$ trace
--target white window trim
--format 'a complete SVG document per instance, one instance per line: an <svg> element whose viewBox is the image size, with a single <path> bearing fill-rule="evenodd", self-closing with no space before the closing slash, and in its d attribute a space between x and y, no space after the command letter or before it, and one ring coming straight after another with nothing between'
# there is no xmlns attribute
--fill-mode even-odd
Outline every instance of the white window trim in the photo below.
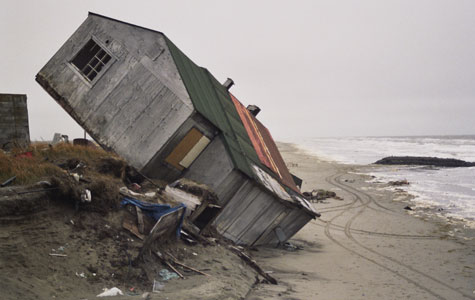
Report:
<svg viewBox="0 0 475 300"><path fill-rule="evenodd" d="M118 59L115 55L111 53L111 52L103 42L93 35L92 35L84 41L81 46L67 62L68 67L76 73L86 85L92 88L97 82L107 71ZM111 59L102 69L96 76L92 81L88 80L84 74L72 63L72 61L91 39L103 49L111 58Z"/></svg>

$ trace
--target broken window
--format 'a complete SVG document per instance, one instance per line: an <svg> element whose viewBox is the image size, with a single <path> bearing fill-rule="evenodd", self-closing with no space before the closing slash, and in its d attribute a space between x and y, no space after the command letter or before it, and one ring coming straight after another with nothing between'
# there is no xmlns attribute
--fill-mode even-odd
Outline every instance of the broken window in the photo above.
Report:
<svg viewBox="0 0 475 300"><path fill-rule="evenodd" d="M111 56L91 38L86 44L76 55L71 62L89 81L93 81L93 80L101 71L107 63L111 60Z"/></svg>
<svg viewBox="0 0 475 300"><path fill-rule="evenodd" d="M193 127L168 156L165 160L168 163L180 170L182 170L189 167L192 163L210 142L210 140L199 131Z"/></svg>

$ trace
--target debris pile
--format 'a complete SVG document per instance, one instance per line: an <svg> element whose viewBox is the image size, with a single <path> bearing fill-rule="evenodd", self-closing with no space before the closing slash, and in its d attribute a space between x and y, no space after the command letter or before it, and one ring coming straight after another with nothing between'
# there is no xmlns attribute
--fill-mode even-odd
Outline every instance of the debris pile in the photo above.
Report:
<svg viewBox="0 0 475 300"><path fill-rule="evenodd" d="M2 154L11 164L19 159L18 152L31 153L28 167L55 170L49 174L32 172L29 178L20 177L0 189L0 238L3 246L0 250L0 260L3 270L0 279L6 285L2 291L5 299L28 298L68 298L101 297L113 295L141 295L145 293L159 293L179 299L187 299L195 293L202 293L203 297L215 294L217 298L225 297L244 297L251 285L256 282L256 276L262 276L263 282L276 284L276 280L262 270L244 249L221 237L209 225L219 207L216 194L208 187L189 180L178 180L167 186L164 182L148 180L115 155L95 148L59 143L54 146L37 144L28 149ZM15 168L6 168L3 163L0 170L2 182L12 177ZM223 288L233 286L232 290Z"/></svg>
<svg viewBox="0 0 475 300"><path fill-rule="evenodd" d="M405 179L401 180L395 181L390 181L389 180L388 185L393 186L398 186L409 185L410 183Z"/></svg>
<svg viewBox="0 0 475 300"><path fill-rule="evenodd" d="M335 192L321 189L315 189L310 192L303 192L304 197L309 201L314 203L317 202L330 198L337 199L337 200L341 200L343 199L338 196L337 196Z"/></svg>

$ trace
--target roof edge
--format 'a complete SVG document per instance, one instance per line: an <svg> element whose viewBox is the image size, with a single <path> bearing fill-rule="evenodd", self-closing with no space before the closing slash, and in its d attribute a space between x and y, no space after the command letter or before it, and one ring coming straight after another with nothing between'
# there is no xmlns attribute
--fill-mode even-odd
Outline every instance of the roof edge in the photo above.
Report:
<svg viewBox="0 0 475 300"><path fill-rule="evenodd" d="M120 23L138 28L165 35L164 33L159 31L155 30L145 27L141 26L131 23L123 21L106 16L89 11L88 14L88 16L95 16Z"/></svg>

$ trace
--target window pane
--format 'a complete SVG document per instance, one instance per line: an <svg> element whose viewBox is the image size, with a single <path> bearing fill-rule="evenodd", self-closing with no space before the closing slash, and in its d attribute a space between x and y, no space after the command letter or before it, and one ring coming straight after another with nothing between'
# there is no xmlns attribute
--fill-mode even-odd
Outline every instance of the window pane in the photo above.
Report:
<svg viewBox="0 0 475 300"><path fill-rule="evenodd" d="M92 81L109 61L111 60L111 56L103 49L93 40L91 38L86 44L76 55L71 62L74 65L82 72L85 77Z"/></svg>

